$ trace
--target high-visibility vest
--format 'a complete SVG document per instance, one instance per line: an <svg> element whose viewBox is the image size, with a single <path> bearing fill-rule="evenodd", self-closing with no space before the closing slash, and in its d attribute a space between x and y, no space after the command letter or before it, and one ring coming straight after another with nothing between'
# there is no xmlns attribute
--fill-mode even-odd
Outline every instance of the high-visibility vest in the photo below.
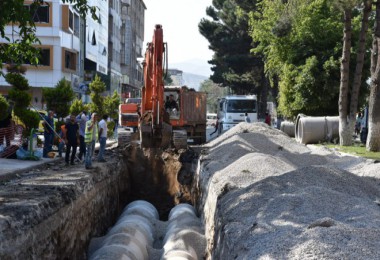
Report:
<svg viewBox="0 0 380 260"><path fill-rule="evenodd" d="M89 126L92 124L92 120L90 120L86 122L85 135L85 142L88 143L92 141L93 139L93 132L95 128L95 133L97 136L98 132L98 125L96 122L94 126L91 130L88 130ZM95 140L97 139L96 137Z"/></svg>

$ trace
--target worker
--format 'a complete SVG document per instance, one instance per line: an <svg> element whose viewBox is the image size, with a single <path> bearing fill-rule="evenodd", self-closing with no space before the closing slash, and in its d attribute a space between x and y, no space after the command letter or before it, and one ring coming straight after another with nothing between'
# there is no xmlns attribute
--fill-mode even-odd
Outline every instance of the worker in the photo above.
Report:
<svg viewBox="0 0 380 260"><path fill-rule="evenodd" d="M96 113L92 113L91 120L86 121L85 136L86 149L85 162L85 168L88 169L92 169L92 158L95 147L95 143L98 139L98 116Z"/></svg>
<svg viewBox="0 0 380 260"><path fill-rule="evenodd" d="M245 122L250 123L251 123L251 121L250 116L249 118L247 111L245 114Z"/></svg>
<svg viewBox="0 0 380 260"><path fill-rule="evenodd" d="M79 149L79 153L78 157L81 162L83 157L84 158L85 158L86 150L86 145L84 139L85 133L85 129L86 123L88 119L86 113L86 111L82 111L76 118L79 125L80 143Z"/></svg>
<svg viewBox="0 0 380 260"><path fill-rule="evenodd" d="M60 128L59 138L58 151L58 157L62 157L63 149L65 145L65 141L64 141L66 137L66 128L65 126L68 122L69 124L69 118L66 118L65 120L65 124L62 124Z"/></svg>
<svg viewBox="0 0 380 260"><path fill-rule="evenodd" d="M80 143L79 134L79 126L77 122L76 123L76 118L75 114L70 116L70 120L65 126L66 131L65 138L66 150L65 159L66 165L69 165L69 159L71 165L74 165L74 161L76 153L77 147ZM70 156L70 151L71 153L71 159ZM72 147L72 152L71 150Z"/></svg>
<svg viewBox="0 0 380 260"><path fill-rule="evenodd" d="M173 111L172 110L174 109L179 110L177 102L174 99L174 98L173 94L170 94L168 100L166 100L165 105L165 110Z"/></svg>
<svg viewBox="0 0 380 260"><path fill-rule="evenodd" d="M108 128L107 127L107 123L108 115L103 115L102 120L98 123L99 131L99 142L100 146L99 148L98 159L97 157L98 162L106 162L105 158L104 160L104 155L106 144Z"/></svg>
<svg viewBox="0 0 380 260"><path fill-rule="evenodd" d="M43 124L42 122L44 129L44 138L43 157L45 158L49 158L48 155L49 152L51 152L53 143L54 135L54 120L53 115L54 117L54 113L53 111L49 111L47 117L46 115Z"/></svg>
<svg viewBox="0 0 380 260"><path fill-rule="evenodd" d="M214 132L210 133L210 137L211 136L218 131L219 125L219 119L218 116L215 124Z"/></svg>
<svg viewBox="0 0 380 260"><path fill-rule="evenodd" d="M269 125L270 127L271 125L271 117L269 113L267 112L266 111L265 118L265 123Z"/></svg>

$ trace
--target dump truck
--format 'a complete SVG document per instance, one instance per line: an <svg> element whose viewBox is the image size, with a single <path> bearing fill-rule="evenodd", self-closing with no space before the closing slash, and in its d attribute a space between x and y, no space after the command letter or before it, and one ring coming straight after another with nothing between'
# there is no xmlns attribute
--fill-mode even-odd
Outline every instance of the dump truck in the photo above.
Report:
<svg viewBox="0 0 380 260"><path fill-rule="evenodd" d="M133 130L133 132L137 131L138 127L141 99L142 98L127 98L124 103L119 105L119 125L125 128L129 128Z"/></svg>

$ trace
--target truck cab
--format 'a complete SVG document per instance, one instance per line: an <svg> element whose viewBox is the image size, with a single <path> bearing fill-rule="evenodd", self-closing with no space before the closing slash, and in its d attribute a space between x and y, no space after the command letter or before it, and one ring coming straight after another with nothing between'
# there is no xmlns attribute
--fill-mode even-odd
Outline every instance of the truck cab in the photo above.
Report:
<svg viewBox="0 0 380 260"><path fill-rule="evenodd" d="M123 127L132 129L134 132L136 131L138 126L141 100L141 98L127 98L124 104L120 104L119 107L119 124Z"/></svg>
<svg viewBox="0 0 380 260"><path fill-rule="evenodd" d="M229 129L233 127L239 123L245 121L245 113L247 113L251 120L251 122L258 122L257 97L254 95L233 95L227 96L219 99L218 110L218 115L219 121L218 119L219 124L218 131L220 133Z"/></svg>

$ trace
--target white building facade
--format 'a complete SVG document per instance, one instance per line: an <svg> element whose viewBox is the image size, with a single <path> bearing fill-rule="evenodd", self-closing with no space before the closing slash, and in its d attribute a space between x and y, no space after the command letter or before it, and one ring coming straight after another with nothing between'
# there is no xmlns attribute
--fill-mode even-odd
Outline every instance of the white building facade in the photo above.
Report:
<svg viewBox="0 0 380 260"><path fill-rule="evenodd" d="M23 65L27 68L25 76L31 87L32 105L37 108L44 108L44 103L42 97L42 88L53 88L63 78L70 82L74 91L85 102L89 101L86 91L95 74L99 74L107 86L107 94L111 94L115 90L122 95L124 85L141 90L142 82L142 65L136 61L141 57L144 29L144 17L145 5L142 0L88 0L88 5L97 7L97 15L99 19L94 21L89 13L84 21L72 4L64 4L59 0L45 0L46 4L39 8L35 17L36 31L36 36L42 44L35 47L42 48L39 66ZM16 40L18 35L11 32L17 30L17 25L8 24L5 29L6 37ZM6 96L11 86L0 75L0 94ZM129 10L122 14L122 6L128 6ZM24 1L24 7L28 7L33 1ZM0 38L0 43L10 43L5 39ZM3 72L6 73L5 65Z"/></svg>

